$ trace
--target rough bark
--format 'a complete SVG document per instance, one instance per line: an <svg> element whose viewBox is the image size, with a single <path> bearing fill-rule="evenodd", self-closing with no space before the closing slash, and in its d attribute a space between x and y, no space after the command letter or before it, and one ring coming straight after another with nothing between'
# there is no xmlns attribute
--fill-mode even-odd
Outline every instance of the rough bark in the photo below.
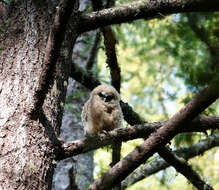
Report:
<svg viewBox="0 0 219 190"><path fill-rule="evenodd" d="M53 23L50 29L48 39L45 50L45 56L44 56L42 72L41 71L40 76L38 84L37 89L34 95L34 106L32 111L31 109L31 118L38 119L39 116L38 116L45 99L48 92L50 88L54 83L55 78L54 75L55 67L56 69L57 59L59 58L60 54L61 47L65 36L68 22L70 20L76 0L73 1L69 0L61 0L58 5L57 5ZM72 39L72 45L73 43L74 44L77 37L76 31L72 31L71 35ZM73 30L75 29L74 20L73 18L73 23L70 24L74 25L70 28ZM73 49L73 45L71 47L71 44L69 48Z"/></svg>
<svg viewBox="0 0 219 190"><path fill-rule="evenodd" d="M0 116L0 158L0 187L7 190L18 189L47 189L51 188L52 177L54 165L53 162L57 153L56 145L54 143L58 142L55 136L58 132L61 125L61 121L66 88L63 82L67 80L69 68L67 64L69 60L63 52L68 52L68 43L64 43L58 59L55 71L55 80L54 84L47 95L42 108L43 112L40 116L38 120L32 120L29 114L33 107L33 97L36 91L40 75L43 71L44 59L47 41L55 9L56 2L51 0L50 5L40 1L35 1L26 0L22 1L17 1L6 10L5 14L1 12L1 27L4 31L4 38L1 42L0 60L0 105L1 109Z"/></svg>

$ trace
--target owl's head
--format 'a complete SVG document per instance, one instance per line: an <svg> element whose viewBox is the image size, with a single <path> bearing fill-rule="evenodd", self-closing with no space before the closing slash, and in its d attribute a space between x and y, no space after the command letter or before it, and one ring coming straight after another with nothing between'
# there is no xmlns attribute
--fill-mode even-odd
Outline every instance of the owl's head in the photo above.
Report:
<svg viewBox="0 0 219 190"><path fill-rule="evenodd" d="M98 98L100 100L106 102L104 103L113 104L118 104L120 100L120 96L118 92L117 92L115 88L110 85L109 85L103 84L105 85L100 85L95 88L92 92L92 97Z"/></svg>

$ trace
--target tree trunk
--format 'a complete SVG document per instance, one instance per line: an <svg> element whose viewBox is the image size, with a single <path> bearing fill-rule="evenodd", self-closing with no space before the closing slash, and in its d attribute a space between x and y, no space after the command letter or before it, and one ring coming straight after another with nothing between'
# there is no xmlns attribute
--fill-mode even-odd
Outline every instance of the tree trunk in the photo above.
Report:
<svg viewBox="0 0 219 190"><path fill-rule="evenodd" d="M42 71L43 59L50 28L52 23L56 5L55 1L47 1L24 0L15 2L7 7L2 4L0 10L0 27L4 32L0 37L0 74L0 135L0 189L8 190L17 189L50 189L51 185L54 166L55 152L55 148L54 144L55 138L55 134L58 134L60 129L66 88L66 84L68 73L68 61L64 52L69 52L67 41L70 40L65 40L57 66L55 76L55 82L46 98L43 107L43 113L38 120L31 120L29 114L34 102L33 97Z"/></svg>
<svg viewBox="0 0 219 190"><path fill-rule="evenodd" d="M83 190L93 182L93 151L90 152L83 154L78 155L71 158L66 159L59 162L55 171L53 181L53 190L65 190L74 189ZM84 88L77 82L75 80L69 79L69 85L68 85L65 110L63 117L61 130L60 137L63 141L70 141L82 138L84 137L84 133L80 115L82 110L83 105L88 98L88 91ZM82 35L76 42L74 46L73 56L74 63L80 66L85 68L90 60L90 56L94 56L91 52L92 47L95 40L95 32L90 32ZM86 9L90 6L90 0L80 0L80 11L84 11ZM76 184L76 187L72 187L72 184ZM88 42L87 39L91 39ZM76 180L73 183L72 180Z"/></svg>

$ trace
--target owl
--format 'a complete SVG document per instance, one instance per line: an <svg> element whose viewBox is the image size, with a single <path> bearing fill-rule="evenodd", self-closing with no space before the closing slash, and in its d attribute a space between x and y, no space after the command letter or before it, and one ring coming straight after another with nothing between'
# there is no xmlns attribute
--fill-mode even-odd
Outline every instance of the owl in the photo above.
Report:
<svg viewBox="0 0 219 190"><path fill-rule="evenodd" d="M82 122L84 126L84 129L85 135L94 135L100 133L100 132L109 131L113 130L113 129L121 127L123 116L119 102L120 102L120 96L116 89L110 85L99 85L92 91L90 97L86 103L84 105L82 112Z"/></svg>

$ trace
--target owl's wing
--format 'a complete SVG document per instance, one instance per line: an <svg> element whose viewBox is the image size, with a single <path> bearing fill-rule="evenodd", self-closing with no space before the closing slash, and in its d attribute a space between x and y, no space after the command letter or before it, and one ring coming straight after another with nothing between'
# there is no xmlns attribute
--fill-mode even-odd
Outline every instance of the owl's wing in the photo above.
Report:
<svg viewBox="0 0 219 190"><path fill-rule="evenodd" d="M83 127L84 127L84 134L87 135L89 128L89 122L88 121L89 117L88 119L89 109L89 100L84 104L81 115Z"/></svg>
<svg viewBox="0 0 219 190"><path fill-rule="evenodd" d="M84 105L83 107L81 116L83 124L88 121L88 106L89 102L87 101Z"/></svg>

